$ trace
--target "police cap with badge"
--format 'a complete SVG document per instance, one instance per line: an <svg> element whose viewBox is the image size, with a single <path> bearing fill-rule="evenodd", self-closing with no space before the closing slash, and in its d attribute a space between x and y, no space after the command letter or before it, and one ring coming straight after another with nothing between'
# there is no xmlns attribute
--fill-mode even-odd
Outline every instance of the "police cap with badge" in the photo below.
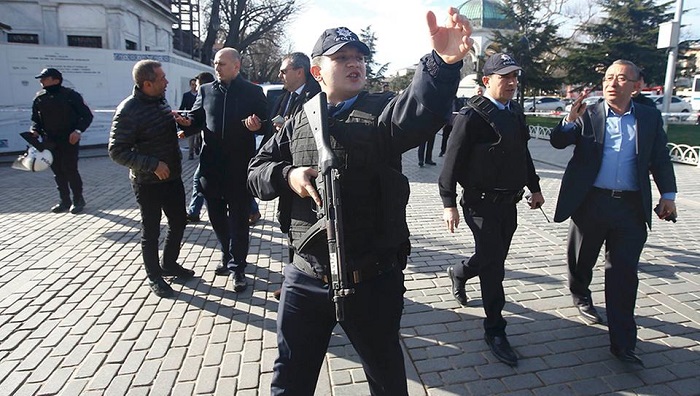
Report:
<svg viewBox="0 0 700 396"><path fill-rule="evenodd" d="M326 29L319 38L315 45L311 54L312 58L323 55L328 56L334 54L344 46L347 45L353 45L365 55L369 55L370 51L367 45L360 41L357 35L345 27L339 27L337 28Z"/></svg>
<svg viewBox="0 0 700 396"><path fill-rule="evenodd" d="M482 70L484 76L489 76L493 74L505 75L510 73L514 71L518 71L522 70L522 69L513 58L513 57L507 54L503 53L498 53L500 54L495 54L489 57L485 63Z"/></svg>

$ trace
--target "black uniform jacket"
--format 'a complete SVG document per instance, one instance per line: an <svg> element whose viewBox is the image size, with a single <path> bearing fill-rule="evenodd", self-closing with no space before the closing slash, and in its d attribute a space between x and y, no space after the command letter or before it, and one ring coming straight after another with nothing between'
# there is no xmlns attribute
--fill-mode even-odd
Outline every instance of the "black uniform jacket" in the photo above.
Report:
<svg viewBox="0 0 700 396"><path fill-rule="evenodd" d="M190 117L193 121L190 127L185 128L186 135L203 132L203 144L200 156L200 175L210 182L223 183L236 189L245 191L246 172L248 163L255 153L255 134L264 134L270 123L266 121L261 129L254 133L246 128L242 121L254 113L262 120L267 120L268 106L262 88L248 81L239 75L227 86L219 81L203 84L200 88L195 102L190 112Z"/></svg>
<svg viewBox="0 0 700 396"><path fill-rule="evenodd" d="M492 127L480 115L470 108L464 107L454 119L453 126L448 142L444 166L438 181L439 192L445 208L457 207L457 183L466 188L468 184L467 180L470 172L475 170L469 169L468 164L475 145L486 143L497 143L498 136ZM526 152L527 180L526 185L531 192L540 192L539 178L536 173L529 149ZM523 140L527 141L528 135Z"/></svg>
<svg viewBox="0 0 700 396"><path fill-rule="evenodd" d="M600 169L603 153L606 124L605 102L601 102L596 105L588 107L582 116L575 121L575 126L572 131L564 132L560 123L553 129L550 142L553 147L561 149L571 145L575 145L574 153L566 168L562 181L554 221L561 222L570 217L580 206L593 185ZM667 146L667 139L660 112L656 109L648 106L634 105L637 134L637 176L643 203L645 221L651 228L651 190L649 173L651 173L660 193L677 192L675 177Z"/></svg>
<svg viewBox="0 0 700 396"><path fill-rule="evenodd" d="M59 143L67 143L70 135L74 130L85 131L90 125L93 119L93 115L80 94L72 89L57 85L40 90L37 94L33 102L31 119L32 123L32 129L43 135L51 141Z"/></svg>
<svg viewBox="0 0 700 396"><path fill-rule="evenodd" d="M116 109L111 128L108 149L110 158L117 163L130 168L130 177L134 183L145 184L158 183L181 178L181 165L182 155L178 141L176 122L171 112L171 108L165 98L148 96L135 86L133 94L122 101ZM171 175L165 180L160 180L154 173L160 161L167 163Z"/></svg>

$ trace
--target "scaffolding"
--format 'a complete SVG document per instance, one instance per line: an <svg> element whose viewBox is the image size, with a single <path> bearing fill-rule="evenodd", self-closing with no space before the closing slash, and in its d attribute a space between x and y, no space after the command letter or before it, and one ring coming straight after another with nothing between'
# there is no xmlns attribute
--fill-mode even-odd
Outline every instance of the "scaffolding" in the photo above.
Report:
<svg viewBox="0 0 700 396"><path fill-rule="evenodd" d="M173 24L173 48L177 51L181 52L192 59L199 59L202 45L200 38L200 11L199 0L171 0L171 11L179 21Z"/></svg>

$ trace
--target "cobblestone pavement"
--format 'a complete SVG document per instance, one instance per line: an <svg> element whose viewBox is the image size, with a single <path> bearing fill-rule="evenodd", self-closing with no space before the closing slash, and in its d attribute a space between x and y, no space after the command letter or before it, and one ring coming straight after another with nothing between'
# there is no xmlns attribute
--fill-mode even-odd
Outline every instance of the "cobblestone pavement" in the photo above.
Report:
<svg viewBox="0 0 700 396"><path fill-rule="evenodd" d="M230 278L213 276L220 254L205 211L204 222L187 226L179 262L196 270L197 277L185 283L174 283L175 299L159 299L149 292L140 258L139 215L125 169L103 156L81 159L80 168L85 181L87 205L85 213L78 215L48 213L58 196L50 172L32 174L13 170L7 164L0 166L0 178L4 185L0 202L0 395L169 395L267 395L276 351L275 325L277 304L271 293L281 285L281 267L286 258L285 239L274 222L275 202L261 203L262 220L252 229L247 291L236 295ZM521 359L516 369L496 361L483 340L479 282L467 283L470 304L462 309L451 297L445 269L472 254L474 240L463 222L454 234L448 234L441 220L442 211L436 184L443 158L435 158L439 165L418 168L415 149L404 156L404 171L411 181L412 194L408 210L413 249L406 275L405 309L401 331L411 395L593 395L598 394L699 395L700 385L700 168L676 164L680 191L678 224L655 221L640 263L640 281L636 312L639 331L638 351L647 365L644 369L629 368L610 356L606 327L586 325L578 316L566 289L565 246L568 224L548 223L542 213L519 204L519 224L506 265L506 316L510 341ZM369 392L359 359L338 326L319 378L316 395L365 395ZM542 181L547 217L552 218L563 168L570 152L553 150L546 141L532 141L531 147ZM594 273L594 299L604 314L603 267L600 262ZM185 184L188 191L196 161L185 161Z"/></svg>

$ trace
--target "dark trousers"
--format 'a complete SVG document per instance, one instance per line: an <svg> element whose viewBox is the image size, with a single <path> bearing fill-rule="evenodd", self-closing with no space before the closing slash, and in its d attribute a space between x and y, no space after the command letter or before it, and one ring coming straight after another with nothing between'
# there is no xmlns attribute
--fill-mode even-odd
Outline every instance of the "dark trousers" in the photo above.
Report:
<svg viewBox="0 0 700 396"><path fill-rule="evenodd" d="M53 161L51 168L55 176L55 182L59 191L60 201L67 204L71 204L71 197L70 193L72 190L73 196L73 203L83 199L83 185L81 177L78 171L79 144L74 145L67 142L59 142L51 151L53 157Z"/></svg>
<svg viewBox="0 0 700 396"><path fill-rule="evenodd" d="M492 336L505 335L506 321L501 314L505 303L505 297L502 283L505 275L504 263L514 234L517 228L517 211L514 203L495 203L483 200L464 209L464 217L473 234L475 242L475 254L465 263L454 267L455 277L464 280L478 276L480 281L482 300L486 316L484 323L485 333Z"/></svg>
<svg viewBox="0 0 700 396"><path fill-rule="evenodd" d="M232 191L231 187L223 182L201 175L200 180L207 206L209 218L222 250L222 262L235 272L243 272L247 264L246 260L249 249L249 219L251 202L251 197L244 185L236 191Z"/></svg>
<svg viewBox="0 0 700 396"><path fill-rule="evenodd" d="M293 265L286 265L277 321L278 349L279 355L275 362L271 390L271 395L313 395L332 331L336 325L334 305L330 298L328 285L303 273ZM405 289L403 283L403 272L396 270L355 285L355 294L346 298L346 318L341 325L358 354L361 360L372 395L407 395L407 384L402 352L399 341L399 330Z"/></svg>
<svg viewBox="0 0 700 396"><path fill-rule="evenodd" d="M447 147L448 140L452 129L452 125L446 124L442 129L442 136L441 143L440 156L444 155L446 151Z"/></svg>
<svg viewBox="0 0 700 396"><path fill-rule="evenodd" d="M174 266L180 252L181 244L186 224L186 213L184 208L185 200L185 192L181 179L161 183L147 184L131 183L141 213L142 235L141 239L142 253L146 273L149 278L161 276L158 247L159 243L161 212L165 213L168 224L168 231L166 235L162 263L163 267Z"/></svg>
<svg viewBox="0 0 700 396"><path fill-rule="evenodd" d="M200 181L200 166L198 165L193 175L193 182L192 195L189 204L187 208L187 213L192 216L199 217L202 207L204 203L204 198Z"/></svg>
<svg viewBox="0 0 700 396"><path fill-rule="evenodd" d="M418 159L421 166L425 161L432 162L432 153L435 139L435 135L432 135L428 140L422 143L418 147Z"/></svg>
<svg viewBox="0 0 700 396"><path fill-rule="evenodd" d="M633 350L636 345L637 332L634 313L638 283L637 271L639 259L647 237L647 231L642 209L641 196L637 194L623 198L614 198L604 192L594 189L586 198L581 206L572 217L569 233L567 258L569 270L569 288L576 305L593 304L589 287L593 276L592 270L597 260L601 247L605 242L605 290L606 308L611 348L617 351Z"/></svg>

